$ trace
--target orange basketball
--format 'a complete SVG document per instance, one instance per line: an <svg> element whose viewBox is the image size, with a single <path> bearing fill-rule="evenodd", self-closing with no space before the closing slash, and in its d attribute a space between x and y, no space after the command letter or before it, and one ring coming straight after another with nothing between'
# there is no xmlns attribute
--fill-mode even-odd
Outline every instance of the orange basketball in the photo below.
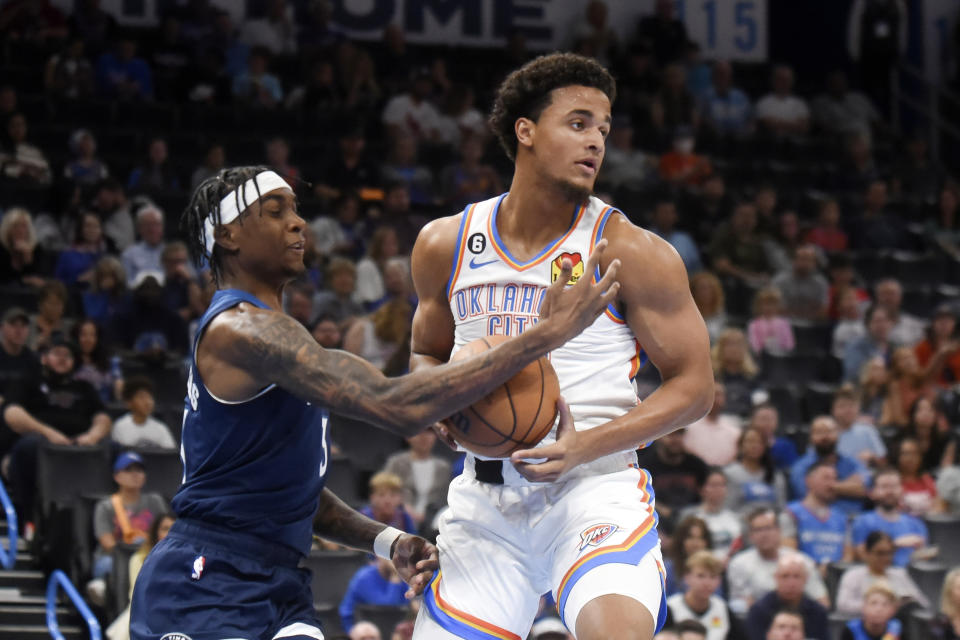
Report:
<svg viewBox="0 0 960 640"><path fill-rule="evenodd" d="M552 430L557 414L556 405L560 395L558 377L546 356L540 359L528 365L508 381L474 404L452 415L445 423L454 439L470 452L488 457L507 457L514 451L534 446ZM511 338L507 336L489 336L467 344L453 355L452 361L466 358L491 348Z"/></svg>

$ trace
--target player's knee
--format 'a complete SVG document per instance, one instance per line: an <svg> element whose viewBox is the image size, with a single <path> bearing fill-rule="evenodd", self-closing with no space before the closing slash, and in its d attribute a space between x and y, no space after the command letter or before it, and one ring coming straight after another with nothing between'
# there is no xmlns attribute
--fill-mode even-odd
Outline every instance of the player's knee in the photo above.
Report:
<svg viewBox="0 0 960 640"><path fill-rule="evenodd" d="M652 640L655 622L646 607L634 599L619 595L605 595L592 600L584 606L577 617L576 626L576 633L578 640Z"/></svg>

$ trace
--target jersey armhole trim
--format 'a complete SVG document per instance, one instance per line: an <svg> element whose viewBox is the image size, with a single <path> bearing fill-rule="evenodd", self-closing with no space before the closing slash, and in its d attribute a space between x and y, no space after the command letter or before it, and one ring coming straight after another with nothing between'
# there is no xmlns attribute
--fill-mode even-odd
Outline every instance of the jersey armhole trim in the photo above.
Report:
<svg viewBox="0 0 960 640"><path fill-rule="evenodd" d="M478 202L470 205L464 210L458 232L456 243L456 256L451 266L450 274L446 290L446 294L449 301L452 294L453 288L459 276L466 247L465 233L468 228L473 213Z"/></svg>
<svg viewBox="0 0 960 640"><path fill-rule="evenodd" d="M590 243L590 254L595 248L597 243L602 239L606 224L613 213L619 213L624 216L622 211L613 207L607 206L598 217L596 221ZM625 319L612 303L605 310L605 314L614 322L618 324L626 324ZM596 266L594 276L594 282L599 282L601 276L600 274L599 265Z"/></svg>

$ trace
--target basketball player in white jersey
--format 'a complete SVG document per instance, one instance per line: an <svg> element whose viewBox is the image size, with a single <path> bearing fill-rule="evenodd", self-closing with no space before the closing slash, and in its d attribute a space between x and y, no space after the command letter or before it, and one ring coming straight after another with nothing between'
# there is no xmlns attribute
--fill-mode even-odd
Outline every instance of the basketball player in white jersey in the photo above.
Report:
<svg viewBox="0 0 960 640"><path fill-rule="evenodd" d="M622 213L590 195L603 160L615 89L613 78L594 60L571 54L554 54L536 59L508 76L498 91L490 123L516 167L509 193L467 207L463 213L431 223L421 233L412 254L413 275L420 302L413 324L412 365L415 369L439 365L466 343L490 334L517 335L535 323L545 289L560 276L565 259L573 263L570 284L581 278L599 278L613 260L621 260L618 300L586 330L550 354L566 403L561 402L559 426L535 449L516 452L510 460L482 460L468 453L463 474L450 485L448 514L440 522L440 568L427 589L414 636L417 640L447 638L522 640L531 628L541 593L552 592L562 619L578 640L651 639L664 620L663 575L650 476L637 466L636 448L702 417L712 404L713 384L706 328L692 299L684 266L673 248L657 236L631 224ZM662 386L639 405L632 379L648 357L664 378ZM585 267L586 258L602 238L609 243L596 271Z"/></svg>

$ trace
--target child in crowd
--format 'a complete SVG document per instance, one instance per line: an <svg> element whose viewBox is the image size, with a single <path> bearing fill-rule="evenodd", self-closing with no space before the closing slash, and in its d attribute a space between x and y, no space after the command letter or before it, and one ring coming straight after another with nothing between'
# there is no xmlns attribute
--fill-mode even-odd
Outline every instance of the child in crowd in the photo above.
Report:
<svg viewBox="0 0 960 640"><path fill-rule="evenodd" d="M403 506L403 482L400 477L392 473L382 471L373 475L369 481L370 495L370 504L361 510L362 514L380 522L412 534L416 534L417 528L412 517Z"/></svg>
<svg viewBox="0 0 960 640"><path fill-rule="evenodd" d="M165 424L151 416L155 406L152 383L148 378L135 376L126 380L123 386L122 397L129 411L114 422L111 439L123 447L155 447L167 449L177 449L176 442Z"/></svg>
<svg viewBox="0 0 960 640"><path fill-rule="evenodd" d="M870 587L865 594L861 617L848 622L841 636L841 640L898 640L901 636L901 621L894 617L897 609L897 597L891 589L880 582Z"/></svg>
<svg viewBox="0 0 960 640"><path fill-rule="evenodd" d="M756 294L753 305L754 317L748 325L748 337L752 349L757 355L765 352L776 355L791 352L795 346L795 340L792 328L788 320L783 314L783 306L781 293L775 288L769 287L761 290Z"/></svg>
<svg viewBox="0 0 960 640"><path fill-rule="evenodd" d="M667 599L668 611L667 623L695 620L706 626L706 640L732 640L744 637L743 631L724 600L714 594L722 580L724 565L712 552L704 550L695 553L687 559L684 575L684 581L687 587L687 592L674 594Z"/></svg>

